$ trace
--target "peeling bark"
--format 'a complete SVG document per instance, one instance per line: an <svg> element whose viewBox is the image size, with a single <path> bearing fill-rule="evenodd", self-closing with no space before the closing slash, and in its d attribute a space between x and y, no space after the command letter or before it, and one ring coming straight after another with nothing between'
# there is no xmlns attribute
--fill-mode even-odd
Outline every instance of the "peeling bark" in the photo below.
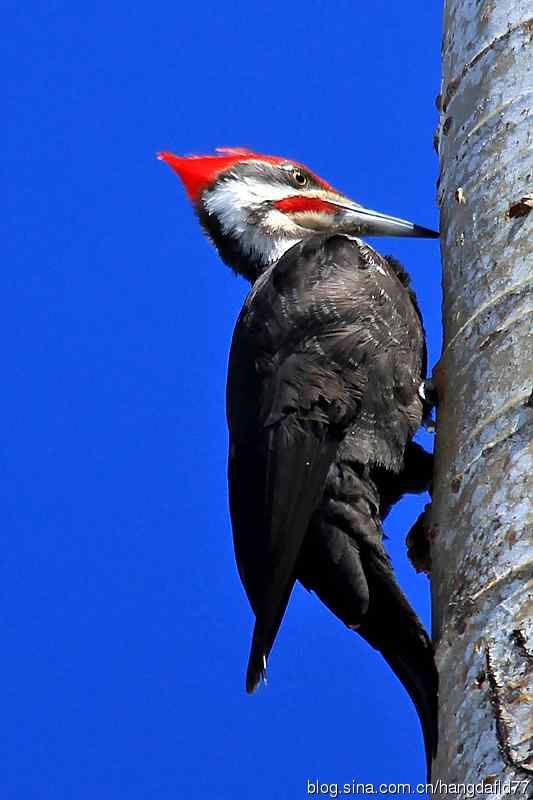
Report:
<svg viewBox="0 0 533 800"><path fill-rule="evenodd" d="M443 49L443 83L438 105L441 114L437 138L441 169L438 187L444 269L444 349L434 376L439 396L434 497L431 511L434 633L440 677L440 744L432 779L455 783L484 781L497 789L492 797L505 796L497 781L522 781L515 795L533 797L533 400L533 213L533 26L533 0L446 0Z"/></svg>

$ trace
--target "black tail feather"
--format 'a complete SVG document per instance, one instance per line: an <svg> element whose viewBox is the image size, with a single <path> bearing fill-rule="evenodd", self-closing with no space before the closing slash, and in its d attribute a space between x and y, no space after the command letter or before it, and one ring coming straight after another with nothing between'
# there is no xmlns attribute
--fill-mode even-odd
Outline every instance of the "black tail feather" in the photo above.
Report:
<svg viewBox="0 0 533 800"><path fill-rule="evenodd" d="M249 694L253 693L261 682L266 683L267 677L266 664L267 666L267 652L264 641L255 627L253 636L250 654L248 663L246 679L246 690Z"/></svg>
<svg viewBox="0 0 533 800"><path fill-rule="evenodd" d="M438 741L438 673L434 659L433 645L422 624L408 602L393 576L384 574L380 566L379 570L365 569L369 586L370 601L369 608L357 632L375 648L379 650L409 694L416 708L421 724L425 746L428 780L431 773L431 765L437 751Z"/></svg>
<svg viewBox="0 0 533 800"><path fill-rule="evenodd" d="M306 588L313 590L332 612L382 654L411 697L420 718L425 744L428 775L437 749L438 674L434 660L432 643L422 624L403 593L395 577L391 561L383 546L383 533L379 518L371 509L380 506L375 485L357 470L344 466L338 476L330 473L329 492L315 515L306 536L298 564L298 577Z"/></svg>

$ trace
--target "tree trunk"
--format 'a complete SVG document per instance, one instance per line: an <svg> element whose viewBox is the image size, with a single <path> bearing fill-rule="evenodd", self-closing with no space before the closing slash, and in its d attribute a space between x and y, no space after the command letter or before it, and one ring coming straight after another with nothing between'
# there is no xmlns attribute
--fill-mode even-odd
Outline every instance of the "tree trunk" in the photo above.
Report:
<svg viewBox="0 0 533 800"><path fill-rule="evenodd" d="M445 7L441 112L438 141L441 165L438 197L441 208L442 251L444 264L444 350L435 374L439 399L434 493L429 534L432 544L434 634L440 678L440 744L432 781L492 784L492 797L505 796L505 781L518 781L516 797L533 797L533 219L533 0L446 0Z"/></svg>

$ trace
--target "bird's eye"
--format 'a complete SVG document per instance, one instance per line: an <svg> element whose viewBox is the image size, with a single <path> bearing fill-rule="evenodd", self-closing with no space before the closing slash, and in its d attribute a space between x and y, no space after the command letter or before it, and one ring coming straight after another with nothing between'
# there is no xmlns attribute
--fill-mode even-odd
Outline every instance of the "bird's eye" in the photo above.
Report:
<svg viewBox="0 0 533 800"><path fill-rule="evenodd" d="M292 173L292 177L295 183L300 187L305 187L308 182L308 178L301 170L295 169Z"/></svg>

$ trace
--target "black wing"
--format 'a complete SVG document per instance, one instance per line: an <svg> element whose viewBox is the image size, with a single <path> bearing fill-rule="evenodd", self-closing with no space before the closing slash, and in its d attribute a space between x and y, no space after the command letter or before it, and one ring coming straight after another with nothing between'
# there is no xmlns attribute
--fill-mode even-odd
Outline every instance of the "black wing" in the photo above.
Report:
<svg viewBox="0 0 533 800"><path fill-rule="evenodd" d="M247 682L249 692L258 684L296 578L295 568L309 522L322 497L327 474L347 429L358 443L360 460L399 470L406 440L419 423L421 404L417 394L422 358L417 342L423 342L419 320L406 290L385 260L370 251L378 261L363 257L361 245L344 237L330 237L295 246L256 282L237 324L232 345L228 383L228 419L230 431L229 481L231 510L237 565L256 618Z"/></svg>
<svg viewBox="0 0 533 800"><path fill-rule="evenodd" d="M268 655L280 624L295 581L295 566L311 516L321 498L329 466L335 455L337 442L328 435L327 425L300 419L294 414L265 430L261 438L252 443L234 447L229 462L230 502L236 557L240 574L256 618L246 685L248 691L253 691L264 674Z"/></svg>

